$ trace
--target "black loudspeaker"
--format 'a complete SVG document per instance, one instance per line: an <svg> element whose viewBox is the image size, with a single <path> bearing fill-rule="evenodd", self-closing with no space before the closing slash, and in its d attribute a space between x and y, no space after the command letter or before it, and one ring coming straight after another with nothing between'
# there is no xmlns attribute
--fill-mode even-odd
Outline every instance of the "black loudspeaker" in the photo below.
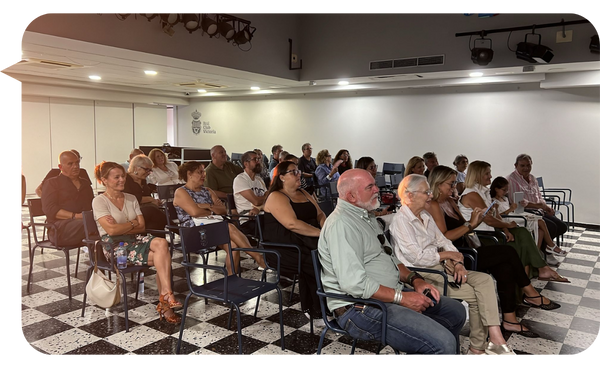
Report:
<svg viewBox="0 0 600 368"><path fill-rule="evenodd" d="M492 43L491 39L482 38L475 40L475 42L480 41L489 41L490 45L489 48L481 47L476 47L471 50L471 59L474 63L479 65L484 66L488 64L492 61L494 53L492 49Z"/></svg>
<svg viewBox="0 0 600 368"><path fill-rule="evenodd" d="M595 35L591 37L591 41L589 46L590 50L590 52L595 53L600 53L599 39L599 35Z"/></svg>

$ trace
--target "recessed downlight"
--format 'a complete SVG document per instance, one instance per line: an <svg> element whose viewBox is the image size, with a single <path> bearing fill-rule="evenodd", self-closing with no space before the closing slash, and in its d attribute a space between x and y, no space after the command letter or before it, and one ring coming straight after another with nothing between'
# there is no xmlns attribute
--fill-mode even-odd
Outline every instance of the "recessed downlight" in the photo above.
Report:
<svg viewBox="0 0 600 368"><path fill-rule="evenodd" d="M249 89L256 91L260 90L260 87L256 86L253 86Z"/></svg>
<svg viewBox="0 0 600 368"><path fill-rule="evenodd" d="M198 89L197 91L200 93L205 93L208 92L204 89Z"/></svg>
<svg viewBox="0 0 600 368"><path fill-rule="evenodd" d="M152 70L146 70L143 72L147 75L157 75L157 72Z"/></svg>
<svg viewBox="0 0 600 368"><path fill-rule="evenodd" d="M103 79L99 76L95 75L91 75L90 74L89 79L94 80L100 80Z"/></svg>
<svg viewBox="0 0 600 368"><path fill-rule="evenodd" d="M469 76L472 77L479 77L483 76L483 73L481 72L472 72L474 73L470 73Z"/></svg>
<svg viewBox="0 0 600 368"><path fill-rule="evenodd" d="M345 86L349 84L349 82L347 81L340 81L339 80L338 85L343 86Z"/></svg>

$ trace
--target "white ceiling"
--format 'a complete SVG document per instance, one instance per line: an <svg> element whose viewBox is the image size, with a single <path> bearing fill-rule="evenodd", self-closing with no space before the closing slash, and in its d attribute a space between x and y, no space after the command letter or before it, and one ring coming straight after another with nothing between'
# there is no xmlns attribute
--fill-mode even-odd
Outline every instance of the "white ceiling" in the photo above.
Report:
<svg viewBox="0 0 600 368"><path fill-rule="evenodd" d="M350 78L348 86L338 86L339 80L315 80L316 85L309 86L307 81L296 81L151 54L25 31L22 47L22 59L30 61L16 64L2 71L22 82L139 93L163 96L197 98L208 96L228 97L273 94L303 94L367 89L372 90L450 86L490 83L527 83L544 81L550 74L589 71L600 71L600 62L591 62L560 64L536 64L534 72L523 72L523 66L491 69L482 69L484 76L479 78L468 77L473 70L465 70L412 74L401 74L373 77ZM34 61L44 60L76 65L71 67L48 66ZM196 83L224 86L220 88L205 86L181 86L177 84ZM145 75L144 70L152 70L158 73L153 76ZM89 80L90 75L102 76L100 81ZM259 91L249 90L252 86L261 87ZM206 89L208 93L198 93L199 88Z"/></svg>

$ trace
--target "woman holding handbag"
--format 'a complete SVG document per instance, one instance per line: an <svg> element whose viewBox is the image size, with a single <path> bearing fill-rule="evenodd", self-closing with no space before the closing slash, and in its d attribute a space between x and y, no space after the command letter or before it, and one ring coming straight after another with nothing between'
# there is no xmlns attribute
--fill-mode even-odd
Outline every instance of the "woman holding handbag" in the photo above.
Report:
<svg viewBox="0 0 600 368"><path fill-rule="evenodd" d="M517 286L523 290L523 303L531 307L549 310L560 308L560 305L540 295L532 285L519 258L517 252L509 245L494 245L477 248L478 256L477 271L490 273L496 279L499 298L503 316L502 328L508 331L516 332L525 337L538 337L539 335L529 330L517 320L515 312L517 304L516 291ZM455 201L451 199L452 190L456 183L457 172L449 167L441 165L434 168L429 175L428 182L432 191L432 199L428 210L441 232L458 247L468 247L465 236L480 224L483 218L481 209L476 208L469 222L465 221L461 214Z"/></svg>
<svg viewBox="0 0 600 368"><path fill-rule="evenodd" d="M159 302L156 308L161 319L165 318L169 323L177 324L181 322L181 317L174 313L173 308L179 308L183 305L175 299L171 286L171 258L167 241L164 239L145 234L145 221L138 202L134 195L123 192L127 175L122 166L114 162L103 162L95 167L95 175L97 180L107 188L103 194L95 197L92 203L92 207L102 241L107 242L107 246L103 250L107 258L113 253L122 241L127 251L127 262L136 265L147 265L156 267L156 282L159 293Z"/></svg>

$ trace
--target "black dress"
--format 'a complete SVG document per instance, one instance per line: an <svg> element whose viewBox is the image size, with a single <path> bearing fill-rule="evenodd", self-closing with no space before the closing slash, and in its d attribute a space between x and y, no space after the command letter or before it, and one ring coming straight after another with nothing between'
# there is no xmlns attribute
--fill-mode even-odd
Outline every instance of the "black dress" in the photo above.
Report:
<svg viewBox="0 0 600 368"><path fill-rule="evenodd" d="M317 249L318 237L305 236L292 232L279 223L271 213L265 212L264 219L264 241L294 244L300 247L301 253L301 272L299 278L299 286L301 306L303 312L310 313L313 318L321 318L320 304L316 292L316 281L312 264L311 251ZM317 218L317 210L314 204L307 198L307 202L295 203L290 198L290 204L298 219L305 222L314 227L320 228ZM281 248L271 248L265 246L266 249L276 249L280 254L281 258L280 269L281 275L288 277L292 277L297 273L298 261L298 254L296 250ZM267 253L266 258L271 267L276 266L276 257Z"/></svg>
<svg viewBox="0 0 600 368"><path fill-rule="evenodd" d="M137 184L131 176L127 173L123 192L134 195L138 201L145 223L145 227L148 229L153 229L164 230L166 225L166 215L155 203L141 203L143 196L151 196L152 191L144 179L142 181L142 185Z"/></svg>

